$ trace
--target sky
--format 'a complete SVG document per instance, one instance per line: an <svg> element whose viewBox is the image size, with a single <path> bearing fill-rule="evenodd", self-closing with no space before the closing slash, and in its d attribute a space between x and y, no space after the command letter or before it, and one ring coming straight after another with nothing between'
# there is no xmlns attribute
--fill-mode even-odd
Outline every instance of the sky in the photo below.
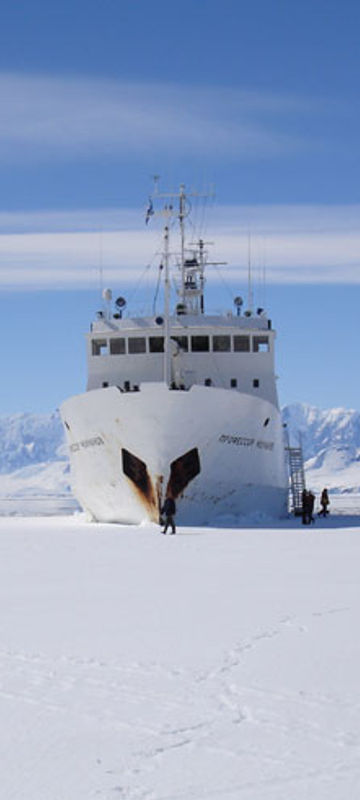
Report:
<svg viewBox="0 0 360 800"><path fill-rule="evenodd" d="M178 4L124 0L63 0L59 4L14 0L2 6L0 32L0 349L3 368L0 414L54 411L67 396L83 391L86 382L85 335L96 310L101 306L101 286L111 286L115 295L127 296L129 314L151 310L161 247L161 224L153 218L147 227L144 220L154 175L160 175L160 189L174 191L183 182L191 192L211 193L209 200L193 199L193 234L201 233L213 242L211 260L227 262L223 267L208 269L208 310L231 309L235 295L247 296L247 267L250 247L255 304L265 305L277 331L277 369L280 403L304 402L321 407L359 408L360 377L358 373L360 253L360 166L359 157L360 5L352 0L303 0L302 4L283 0L222 0L185 0Z"/></svg>

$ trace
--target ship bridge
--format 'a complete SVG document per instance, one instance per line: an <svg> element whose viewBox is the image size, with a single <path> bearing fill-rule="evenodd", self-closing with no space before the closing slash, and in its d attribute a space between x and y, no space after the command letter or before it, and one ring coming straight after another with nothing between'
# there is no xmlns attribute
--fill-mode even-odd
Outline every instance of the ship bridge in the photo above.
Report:
<svg viewBox="0 0 360 800"><path fill-rule="evenodd" d="M175 390L187 390L195 384L230 389L263 398L277 405L277 395L274 374L274 344L275 332L271 327L271 322L261 308L257 313L249 316L239 316L229 313L224 316L217 316L179 313L169 318L169 388ZM166 340L165 321L163 317L119 318L108 318L100 316L92 325L88 340L88 390L115 385L125 391L138 390L142 383L163 381Z"/></svg>

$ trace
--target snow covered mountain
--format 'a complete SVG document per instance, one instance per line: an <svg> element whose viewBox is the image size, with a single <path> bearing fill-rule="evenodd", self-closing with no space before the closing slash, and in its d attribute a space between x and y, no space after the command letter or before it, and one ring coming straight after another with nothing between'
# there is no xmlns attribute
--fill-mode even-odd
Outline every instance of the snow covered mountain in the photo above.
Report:
<svg viewBox="0 0 360 800"><path fill-rule="evenodd" d="M24 413L0 418L0 497L71 495L69 477L70 473L62 423L59 414L56 412L50 415L39 415Z"/></svg>
<svg viewBox="0 0 360 800"><path fill-rule="evenodd" d="M298 403L286 406L282 410L283 421L288 427L291 444L295 444L301 439L305 459L313 458L325 450L335 448L349 449L353 452L360 449L360 412L341 408L322 410L316 407Z"/></svg>
<svg viewBox="0 0 360 800"><path fill-rule="evenodd" d="M325 410L303 404L294 404L284 407L283 412L283 420L289 435L290 444L295 446L301 442L305 461L306 477L308 486L318 492L325 486L336 492L360 492L360 412L341 408Z"/></svg>
<svg viewBox="0 0 360 800"><path fill-rule="evenodd" d="M0 418L0 496L70 494L69 467L63 429L59 414L55 413L47 415L19 414ZM286 406L283 410L283 419L291 445L296 445L301 441L306 462L307 484L317 492L324 486L328 486L334 492L360 492L360 412L341 408L324 410L301 403Z"/></svg>
<svg viewBox="0 0 360 800"><path fill-rule="evenodd" d="M58 411L50 415L36 415L27 413L17 414L6 417L0 417L0 474L8 473L32 465L52 461L62 460L67 457L64 448L64 436L62 423Z"/></svg>

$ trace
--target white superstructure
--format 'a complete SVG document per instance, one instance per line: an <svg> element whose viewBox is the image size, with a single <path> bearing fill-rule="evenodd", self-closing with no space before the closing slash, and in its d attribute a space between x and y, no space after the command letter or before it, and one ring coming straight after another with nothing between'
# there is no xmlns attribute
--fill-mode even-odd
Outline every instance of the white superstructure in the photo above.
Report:
<svg viewBox="0 0 360 800"><path fill-rule="evenodd" d="M236 298L236 312L220 316L206 315L204 305L206 250L202 240L188 248L185 244L186 197L184 187L180 187L177 212L170 205L165 208L164 252L161 267L164 280L164 312L160 315L132 319L124 316L125 301L119 297L112 312L111 291L105 290L105 309L98 313L87 339L88 377L87 392L64 402L61 411L69 443L74 493L81 504L97 520L139 523L144 519L158 520L161 504L169 494L177 500L178 521L204 523L225 515L246 514L257 511L279 516L286 510L288 480L285 467L284 446L274 370L274 332L264 309L242 311L242 298ZM178 302L171 311L169 217L178 216L180 224L180 241Z"/></svg>

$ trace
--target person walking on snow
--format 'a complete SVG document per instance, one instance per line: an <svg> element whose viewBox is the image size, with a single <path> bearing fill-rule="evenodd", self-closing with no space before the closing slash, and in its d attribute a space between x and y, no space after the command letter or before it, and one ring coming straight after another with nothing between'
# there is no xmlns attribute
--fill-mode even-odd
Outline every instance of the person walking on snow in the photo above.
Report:
<svg viewBox="0 0 360 800"><path fill-rule="evenodd" d="M165 526L163 532L161 533L166 534L169 526L172 528L171 533L174 534L176 533L176 528L175 524L174 517L176 513L176 507L174 499L171 497L167 497L161 509L161 514L165 514Z"/></svg>
<svg viewBox="0 0 360 800"><path fill-rule="evenodd" d="M321 508L322 509L318 512L318 516L323 516L325 517L329 513L328 508L328 506L330 502L328 494L327 488L324 488L321 494L320 502Z"/></svg>

